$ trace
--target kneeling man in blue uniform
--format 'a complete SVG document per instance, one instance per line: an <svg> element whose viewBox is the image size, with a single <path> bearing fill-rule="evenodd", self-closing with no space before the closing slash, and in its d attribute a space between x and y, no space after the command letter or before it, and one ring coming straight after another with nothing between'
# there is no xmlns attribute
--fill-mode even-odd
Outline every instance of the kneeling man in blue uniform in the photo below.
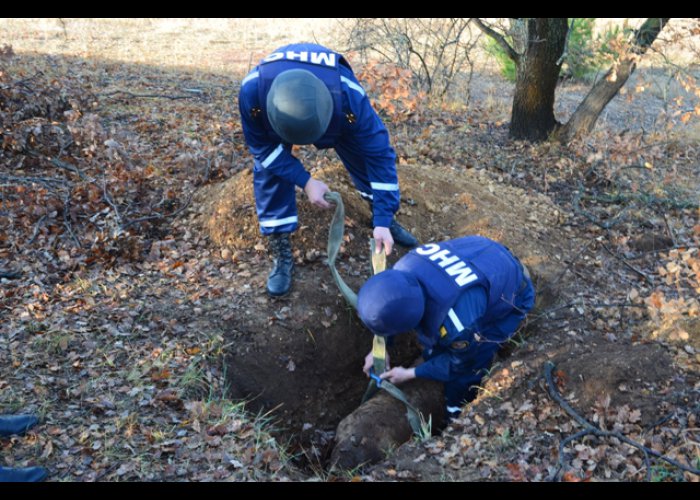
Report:
<svg viewBox="0 0 700 500"><path fill-rule="evenodd" d="M527 270L505 246L482 236L468 236L443 242L424 245L409 252L390 269L373 276L363 285L358 295L358 314L363 323L376 335L391 336L415 329L423 349L423 363L411 368L395 367L380 375L396 385L418 377L444 382L448 421L461 413L462 406L476 397L477 387L486 373L500 345L511 337L534 304L535 292ZM365 358L364 372L368 374L372 364L372 353Z"/></svg>
<svg viewBox="0 0 700 500"><path fill-rule="evenodd" d="M243 131L248 147L254 158L254 188L256 207L261 233L269 237L275 265L267 281L268 294L275 296L284 295L289 291L292 283L293 260L289 236L298 226L295 186L301 187L315 206L331 208L323 195L330 190L325 183L314 178L292 154L292 145L314 144L319 149L334 148L347 170L360 195L372 204L374 237L389 255L394 243L413 248L418 244L417 240L394 219L400 200L395 153L389 142L388 133L346 60L339 54L317 44L292 44L278 49L264 59L242 81L239 102Z"/></svg>

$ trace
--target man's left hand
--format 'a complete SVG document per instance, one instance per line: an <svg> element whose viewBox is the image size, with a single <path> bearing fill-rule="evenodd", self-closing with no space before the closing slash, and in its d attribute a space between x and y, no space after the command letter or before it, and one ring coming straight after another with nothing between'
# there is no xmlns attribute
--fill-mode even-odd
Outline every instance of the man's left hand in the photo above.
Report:
<svg viewBox="0 0 700 500"><path fill-rule="evenodd" d="M304 190L312 204L321 208L330 208L331 204L324 199L324 194L330 191L326 184L311 177L307 182Z"/></svg>
<svg viewBox="0 0 700 500"><path fill-rule="evenodd" d="M416 378L415 372L415 368L396 367L381 374L380 378L384 380L385 379L394 384L399 384Z"/></svg>
<svg viewBox="0 0 700 500"><path fill-rule="evenodd" d="M380 252L383 245L386 255L390 255L393 247L394 241L389 228L385 227L378 226L374 228L373 234L376 244L376 253Z"/></svg>

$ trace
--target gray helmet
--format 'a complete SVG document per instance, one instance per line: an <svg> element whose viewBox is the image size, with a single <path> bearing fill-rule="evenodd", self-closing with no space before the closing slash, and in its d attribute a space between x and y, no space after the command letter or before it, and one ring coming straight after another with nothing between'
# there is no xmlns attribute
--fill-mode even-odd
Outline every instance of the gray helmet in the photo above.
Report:
<svg viewBox="0 0 700 500"><path fill-rule="evenodd" d="M333 102L330 92L324 83L310 71L301 69L293 69L282 72L275 77L268 93L266 102L268 119L274 131L286 142L293 144L310 144L315 142L325 134L333 113Z"/></svg>

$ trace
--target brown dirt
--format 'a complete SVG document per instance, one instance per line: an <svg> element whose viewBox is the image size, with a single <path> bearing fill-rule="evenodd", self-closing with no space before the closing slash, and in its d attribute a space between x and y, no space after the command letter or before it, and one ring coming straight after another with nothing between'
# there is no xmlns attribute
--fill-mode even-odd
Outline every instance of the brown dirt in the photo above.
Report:
<svg viewBox="0 0 700 500"><path fill-rule="evenodd" d="M259 235L252 191L252 174L246 169L224 183L204 188L197 196L197 222L222 254L236 262L239 272L232 279L241 314L225 321L229 344L229 379L233 396L252 398L251 409L263 411L274 410L272 414L288 432L304 441L319 433L326 433L357 406L368 381L360 371L362 360L371 347L371 337L339 294L324 263L327 232L332 212L319 210L299 197L300 228L293 237L297 267L293 289L288 297L272 300L265 294L265 282L269 267L264 239ZM502 241L517 253L535 276L540 290L552 285L560 271L561 241L568 241L557 233L558 213L547 198L495 183L468 171L458 176L450 169L431 168L427 176L425 169L415 165L400 165L399 172L403 200L398 219L424 242L477 233ZM355 290L369 275L368 245L370 214L368 207L355 191L343 167L336 164L316 171L314 175L342 194L346 210L346 242L337 263L340 272ZM413 339L405 336L391 354L394 362L404 364L415 358L419 350Z"/></svg>

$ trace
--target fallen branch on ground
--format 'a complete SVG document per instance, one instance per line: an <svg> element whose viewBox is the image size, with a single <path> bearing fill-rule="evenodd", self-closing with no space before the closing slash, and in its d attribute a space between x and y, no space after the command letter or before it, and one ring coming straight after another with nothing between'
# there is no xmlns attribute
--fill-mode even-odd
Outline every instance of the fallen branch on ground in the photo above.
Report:
<svg viewBox="0 0 700 500"><path fill-rule="evenodd" d="M32 244L38 235L42 225L47 218L47 216L43 215L36 224L31 238L26 242L25 246L28 246Z"/></svg>
<svg viewBox="0 0 700 500"><path fill-rule="evenodd" d="M155 94L138 94L127 91L121 90L111 91L107 93L97 94L101 97L112 97L118 94L123 94L128 97L135 98L164 98L173 100L184 99L189 99L199 97L196 95L177 95Z"/></svg>
<svg viewBox="0 0 700 500"><path fill-rule="evenodd" d="M46 160L53 165L58 168L72 172L76 174L83 180L89 180L87 176L75 166L67 163L58 159L43 155L35 151L27 150L26 153L30 156L40 159Z"/></svg>
<svg viewBox="0 0 700 500"><path fill-rule="evenodd" d="M554 363L548 360L545 364L545 378L550 396L573 418L581 425L584 429L571 436L568 437L561 441L559 447L559 466L555 472L550 478L551 481L556 480L559 474L564 467L565 456L564 447L570 443L587 435L593 435L599 437L614 437L625 443L638 449L643 452L647 471L646 479L648 482L651 478L651 467L649 455L656 457L682 470L696 475L700 475L700 469L693 468L685 465L639 443L628 438L619 432L615 431L605 431L593 425L575 411L563 398L559 393L553 380L552 373L555 367Z"/></svg>
<svg viewBox="0 0 700 500"><path fill-rule="evenodd" d="M633 266L624 259L620 257L613 252L601 241L600 243L607 252L612 256L623 263L627 267L646 280L649 284L653 286L655 281L645 273L638 269Z"/></svg>
<svg viewBox="0 0 700 500"><path fill-rule="evenodd" d="M567 264L566 266L552 283L559 283L568 269L569 271L571 267L596 239L597 238L591 238L580 250Z"/></svg>
<svg viewBox="0 0 700 500"><path fill-rule="evenodd" d="M19 272L4 271L0 270L0 278L11 279L18 279L23 275Z"/></svg>
<svg viewBox="0 0 700 500"><path fill-rule="evenodd" d="M121 228L124 229L132 225L150 220L170 218L175 216L187 209L191 202L194 194L194 191L193 191L184 205L175 211L169 214L156 214L135 219L127 222L121 225Z"/></svg>
<svg viewBox="0 0 700 500"><path fill-rule="evenodd" d="M575 212L583 216L601 228L606 230L610 229L617 224L625 220L627 211L630 207L625 206L613 217L607 221L604 222L600 220L593 214L581 208L580 203L583 193L583 186L579 183L579 190L574 195L572 199L572 207Z"/></svg>
<svg viewBox="0 0 700 500"><path fill-rule="evenodd" d="M64 204L63 211L64 226L68 232L71 238L77 246L78 248L82 248L82 245L80 241L73 231L71 222L70 217L70 202L72 194L72 187L69 187L63 201Z"/></svg>
<svg viewBox="0 0 700 500"><path fill-rule="evenodd" d="M699 248L698 245L686 244L681 244L677 245L664 248L649 250L627 257L632 260L643 258L652 253L668 252L672 250L686 250L695 248Z"/></svg>
<svg viewBox="0 0 700 500"><path fill-rule="evenodd" d="M89 180L87 176L81 171L76 167L60 160L56 158L48 158L51 164L59 168L70 171L75 173L83 180Z"/></svg>
<svg viewBox="0 0 700 500"><path fill-rule="evenodd" d="M32 184L36 183L46 185L44 186L50 187L50 183L54 183L62 185L68 185L67 181L63 179L40 177L24 177L9 175L0 175L0 182L6 182L10 184Z"/></svg>
<svg viewBox="0 0 700 500"><path fill-rule="evenodd" d="M633 202L637 202L644 206L657 206L668 209L694 209L700 207L700 204L692 200L677 200L674 198L662 198L649 193L641 192L621 192L614 194L587 195L583 194L578 195L578 200L585 200L592 201L596 203L613 204L625 204Z"/></svg>
<svg viewBox="0 0 700 500"><path fill-rule="evenodd" d="M103 191L103 199L111 206L114 211L117 222L121 227L122 220L121 216L117 207L113 200L109 194L107 188L106 181L103 177L102 185Z"/></svg>

